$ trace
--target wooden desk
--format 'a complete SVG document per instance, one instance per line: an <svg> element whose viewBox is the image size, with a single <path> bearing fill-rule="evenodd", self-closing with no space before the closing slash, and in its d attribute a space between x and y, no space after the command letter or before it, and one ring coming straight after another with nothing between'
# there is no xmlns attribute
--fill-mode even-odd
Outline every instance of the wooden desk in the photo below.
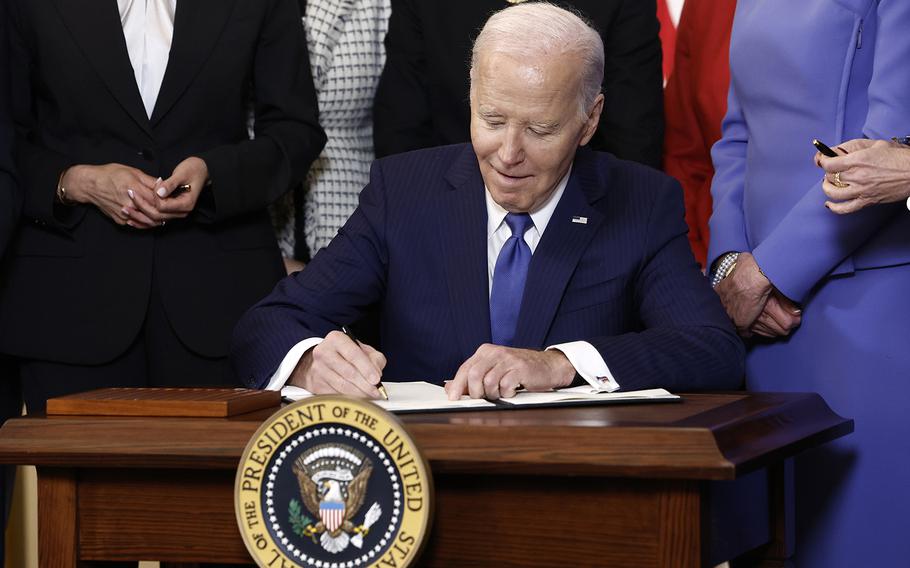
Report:
<svg viewBox="0 0 910 568"><path fill-rule="evenodd" d="M853 431L853 422L833 414L817 394L688 394L682 403L407 415L402 419L434 471L437 510L431 540L421 562L426 566L527 566L696 567L704 564L710 528L705 512L708 480L730 480L764 466L780 473L783 458ZM44 568L77 567L81 560L162 560L176 562L249 562L234 519L232 489L240 452L266 414L253 413L230 419L61 417L13 419L0 429L0 463L37 465L38 476L40 565ZM782 534L779 493L771 502L774 538ZM780 555L779 537L774 539L766 556Z"/></svg>

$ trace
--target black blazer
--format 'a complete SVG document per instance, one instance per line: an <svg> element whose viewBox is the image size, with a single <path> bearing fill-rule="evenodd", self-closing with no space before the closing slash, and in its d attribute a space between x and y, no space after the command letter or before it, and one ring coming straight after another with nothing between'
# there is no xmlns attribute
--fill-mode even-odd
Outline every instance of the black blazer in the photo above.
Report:
<svg viewBox="0 0 910 568"><path fill-rule="evenodd" d="M386 39L387 58L374 103L374 140L377 157L416 149L470 141L469 70L473 40L491 13L509 5L501 0L460 0L456 1L392 0L392 14ZM604 107L599 128L590 144L592 148L660 168L663 137L663 87L661 47L655 0L572 0L564 3L582 12L601 33L605 48Z"/></svg>
<svg viewBox="0 0 910 568"><path fill-rule="evenodd" d="M232 327L242 312L270 290L284 272L265 206L302 178L326 141L317 121L316 103L297 0L181 0L178 4L168 66L151 120L145 113L127 52L116 3L112 0L10 0L14 119L17 127L16 161L25 193L21 230L12 245L8 278L0 285L0 350L20 356L76 364L105 363L124 351L135 338L144 319L154 278L173 329L188 348L203 356L225 356ZM72 164L120 163L138 168L153 176L168 177L178 162L193 154L206 160L212 185L203 192L192 216L146 232L119 226L91 206L66 207L54 204L59 173ZM255 140L248 139L247 122L250 107L255 110Z"/></svg>

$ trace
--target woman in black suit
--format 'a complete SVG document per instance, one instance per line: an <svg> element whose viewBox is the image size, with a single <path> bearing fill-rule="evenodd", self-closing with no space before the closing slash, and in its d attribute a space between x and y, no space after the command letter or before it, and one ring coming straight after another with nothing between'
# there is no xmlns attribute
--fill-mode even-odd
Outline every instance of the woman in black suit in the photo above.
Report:
<svg viewBox="0 0 910 568"><path fill-rule="evenodd" d="M9 0L14 118L17 130L16 161L25 195L20 230L11 248L8 274L0 286L0 350L21 358L24 395L30 411L41 409L48 397L103 386L234 384L226 358L231 330L242 312L271 289L284 272L265 207L299 181L323 146L297 0L86 0ZM255 111L255 139L249 138L246 125L250 104Z"/></svg>
<svg viewBox="0 0 910 568"><path fill-rule="evenodd" d="M8 46L6 36L6 30L0 25L0 259L2 259L10 236L16 224L21 203L21 195L14 178L12 152L13 130L9 115ZM0 356L0 427L7 419L19 414L21 410L21 399L19 393L19 385L15 378L15 366L7 357ZM14 466L1 465L0 470L0 566L3 565L5 554L5 528L11 500L15 470ZM5 5L0 1L0 22L6 21ZM0 280L4 279L2 264L0 264Z"/></svg>

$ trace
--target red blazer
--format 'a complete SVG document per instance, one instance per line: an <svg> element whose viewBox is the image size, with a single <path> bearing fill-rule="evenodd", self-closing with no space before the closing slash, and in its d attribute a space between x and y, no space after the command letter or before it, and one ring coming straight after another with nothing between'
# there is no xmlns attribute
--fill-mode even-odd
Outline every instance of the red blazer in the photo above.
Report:
<svg viewBox="0 0 910 568"><path fill-rule="evenodd" d="M681 182L684 190L686 215L690 244L697 260L704 268L709 238L708 223L711 212L710 186L714 172L710 152L712 146L721 136L721 124L726 111L726 102L729 79L728 54L731 28L736 4L735 0L686 0L677 31L674 67L665 91L665 109L666 131L664 145L664 171Z"/></svg>

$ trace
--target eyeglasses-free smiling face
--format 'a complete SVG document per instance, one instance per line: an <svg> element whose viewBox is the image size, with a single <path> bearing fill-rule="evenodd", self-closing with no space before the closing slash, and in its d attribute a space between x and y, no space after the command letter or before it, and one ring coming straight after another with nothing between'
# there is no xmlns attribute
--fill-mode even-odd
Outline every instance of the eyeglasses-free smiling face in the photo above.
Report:
<svg viewBox="0 0 910 568"><path fill-rule="evenodd" d="M471 139L484 182L495 202L510 212L533 212L545 203L569 168L578 147L587 143L596 129L602 107L603 96L599 94L588 114L581 117L579 110L579 90L581 86L581 60L572 53L538 58L523 61L509 53L479 54L472 77L471 100Z"/></svg>

